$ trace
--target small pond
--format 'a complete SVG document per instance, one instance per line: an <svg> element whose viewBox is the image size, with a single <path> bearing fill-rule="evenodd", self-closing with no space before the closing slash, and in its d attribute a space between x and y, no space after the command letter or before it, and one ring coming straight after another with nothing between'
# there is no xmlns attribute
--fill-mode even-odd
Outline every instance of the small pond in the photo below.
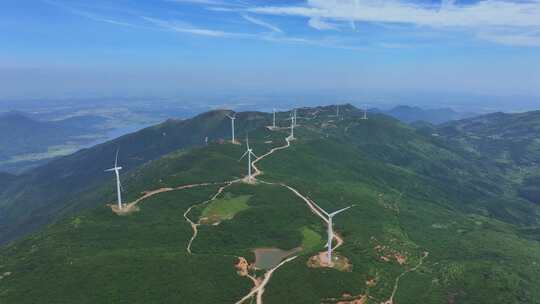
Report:
<svg viewBox="0 0 540 304"><path fill-rule="evenodd" d="M296 248L288 251L282 250L278 248L259 248L254 250L255 256L256 258L255 263L255 267L259 269L268 269L273 267L277 265L285 258L297 252L301 251L301 248Z"/></svg>

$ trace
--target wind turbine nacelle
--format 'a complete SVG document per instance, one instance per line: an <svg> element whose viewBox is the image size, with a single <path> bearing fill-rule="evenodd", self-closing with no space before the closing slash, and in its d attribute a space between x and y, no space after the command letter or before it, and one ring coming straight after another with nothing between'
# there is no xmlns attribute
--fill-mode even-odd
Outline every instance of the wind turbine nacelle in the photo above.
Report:
<svg viewBox="0 0 540 304"><path fill-rule="evenodd" d="M103 171L107 172L118 171L123 169L121 166L120 167L116 167L105 170Z"/></svg>

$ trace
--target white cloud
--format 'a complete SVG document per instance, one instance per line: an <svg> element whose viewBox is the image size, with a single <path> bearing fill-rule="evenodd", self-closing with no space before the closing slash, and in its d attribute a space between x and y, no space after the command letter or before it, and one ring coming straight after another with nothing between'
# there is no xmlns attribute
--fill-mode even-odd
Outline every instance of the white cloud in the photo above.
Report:
<svg viewBox="0 0 540 304"><path fill-rule="evenodd" d="M515 2L499 0L485 0L472 4L459 6L448 0L442 6L421 5L403 1L391 0L387 1L365 0L308 0L306 6L272 6L252 7L247 10L257 13L325 18L335 20L366 22L376 22L405 23L426 26L440 27L449 26L463 27L488 26L540 26L540 1L529 1Z"/></svg>
<svg viewBox="0 0 540 304"><path fill-rule="evenodd" d="M271 31L279 33L283 33L283 31L279 28L271 24L259 19L246 15L242 15L243 18L248 21L252 23L266 28L271 30Z"/></svg>
<svg viewBox="0 0 540 304"><path fill-rule="evenodd" d="M337 28L336 24L330 23L318 17L312 17L314 18L310 18L308 22L309 26L315 29L320 30L336 30Z"/></svg>
<svg viewBox="0 0 540 304"><path fill-rule="evenodd" d="M308 18L308 23L312 28L323 29L319 21L330 22L348 22L353 26L355 22L389 23L406 24L437 29L458 29L470 31L474 33L495 29L513 29L518 37L514 38L496 35L500 39L489 39L509 42L514 41L518 44L523 44L527 41L535 43L535 38L521 34L540 29L540 1L536 0L513 1L503 0L483 0L470 4L457 4L455 0L443 0L440 5L430 5L414 3L410 1L392 0L381 1L377 0L308 0L305 5L273 6L261 6L251 7L246 10L252 13L275 15L297 16Z"/></svg>

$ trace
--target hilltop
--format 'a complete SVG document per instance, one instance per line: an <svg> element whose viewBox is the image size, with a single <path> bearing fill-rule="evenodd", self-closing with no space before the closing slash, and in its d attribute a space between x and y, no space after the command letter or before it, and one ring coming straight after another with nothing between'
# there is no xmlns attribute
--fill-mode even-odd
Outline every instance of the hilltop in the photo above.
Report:
<svg viewBox="0 0 540 304"><path fill-rule="evenodd" d="M503 303L539 303L540 295L535 287L540 283L540 245L534 237L540 226L538 219L539 206L517 195L514 171L503 168L497 162L479 156L482 152L472 153L467 145L459 145L455 133L451 136L438 129L416 129L382 114L370 115L368 120L362 120L363 111L348 105L339 107L343 117L335 117L335 107L299 108L295 140L289 140L288 113L278 113L279 129L269 129L271 115L262 113L238 113L238 129L249 133L249 143L258 157L254 167L257 183L242 182L247 170L246 163L237 161L246 147L218 140L227 137L230 123L223 112L211 112L185 122L172 121L133 135L132 140L149 139L166 125L179 135L186 130L175 130L186 125L208 126L219 135L208 146L197 144L155 149L154 156L132 163L125 156L127 172L122 175L127 202L135 203L131 213L119 216L108 205L115 200L112 180L84 190L68 199L81 208L39 232L6 246L0 252L1 278L0 295L6 303L32 303L36 302L73 303L113 302L118 303L239 303L243 302L273 303L492 303L494 298ZM326 224L316 206L332 211L352 204L356 205L335 219L338 265L334 268L318 265L315 257L325 250ZM122 138L103 146L103 166L107 168L118 142L126 144L131 141ZM268 259L278 261L264 263L255 256L274 249ZM160 148L165 144L159 140L155 145Z"/></svg>

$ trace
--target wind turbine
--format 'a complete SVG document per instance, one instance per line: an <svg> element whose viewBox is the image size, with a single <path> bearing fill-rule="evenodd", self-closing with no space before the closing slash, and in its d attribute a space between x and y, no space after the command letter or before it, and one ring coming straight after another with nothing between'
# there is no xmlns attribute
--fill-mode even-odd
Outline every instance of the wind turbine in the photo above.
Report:
<svg viewBox="0 0 540 304"><path fill-rule="evenodd" d="M232 142L234 145L235 141L235 126L236 112L235 114L231 116L227 114L226 115L227 117L231 119L232 135Z"/></svg>
<svg viewBox="0 0 540 304"><path fill-rule="evenodd" d="M116 151L116 156L114 166L115 167L105 170L105 172L110 172L114 171L116 176L117 187L118 207L120 209L122 209L122 205L121 188L120 176L119 171L123 169L122 168L121 166L118 166L118 156L119 150Z"/></svg>
<svg viewBox="0 0 540 304"><path fill-rule="evenodd" d="M277 109L273 108L273 126L272 126L274 130L276 127L276 110Z"/></svg>
<svg viewBox="0 0 540 304"><path fill-rule="evenodd" d="M351 206L338 210L332 213L328 213L319 206L318 206L321 211L328 217L328 239L327 246L326 244L327 250L328 262L331 267L333 263L332 260L332 241L334 236L333 227L333 217L355 206L351 204Z"/></svg>
<svg viewBox="0 0 540 304"><path fill-rule="evenodd" d="M294 116L291 112L291 118L290 116L291 124L291 133L289 137L291 140L296 138L294 138L294 134L295 118Z"/></svg>
<svg viewBox="0 0 540 304"><path fill-rule="evenodd" d="M238 161L242 160L247 154L248 160L248 177L247 175L248 181L250 181L252 180L252 163L251 156L253 156L257 158L257 155L255 155L249 145L249 141L247 137L246 140L246 146L247 150L246 151L241 157Z"/></svg>
<svg viewBox="0 0 540 304"><path fill-rule="evenodd" d="M293 113L294 115L294 126L297 126L297 122L296 124L297 120L297 109L294 109Z"/></svg>
<svg viewBox="0 0 540 304"><path fill-rule="evenodd" d="M340 118L339 117L339 105L340 104L336 105L336 117Z"/></svg>
<svg viewBox="0 0 540 304"><path fill-rule="evenodd" d="M363 120L367 120L368 119L367 116L367 105L364 109L364 113L362 119Z"/></svg>

